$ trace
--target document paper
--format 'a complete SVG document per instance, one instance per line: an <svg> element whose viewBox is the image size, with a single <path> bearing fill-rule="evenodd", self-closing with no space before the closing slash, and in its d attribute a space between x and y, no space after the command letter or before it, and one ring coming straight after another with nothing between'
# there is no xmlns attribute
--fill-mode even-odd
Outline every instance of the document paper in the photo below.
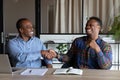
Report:
<svg viewBox="0 0 120 80"><path fill-rule="evenodd" d="M47 69L27 69L20 74L22 75L38 75L42 76L49 70Z"/></svg>

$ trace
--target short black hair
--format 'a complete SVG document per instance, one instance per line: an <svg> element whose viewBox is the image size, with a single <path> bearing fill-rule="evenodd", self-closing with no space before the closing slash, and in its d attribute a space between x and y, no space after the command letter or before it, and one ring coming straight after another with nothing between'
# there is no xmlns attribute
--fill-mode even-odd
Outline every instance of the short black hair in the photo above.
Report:
<svg viewBox="0 0 120 80"><path fill-rule="evenodd" d="M19 32L19 28L20 29L22 25L22 21L26 20L30 20L26 18L20 18L16 23L16 27Z"/></svg>
<svg viewBox="0 0 120 80"><path fill-rule="evenodd" d="M101 28L102 26L102 20L100 18L93 16L92 17L91 16L87 22L86 27L88 23L88 22L93 19L97 21Z"/></svg>

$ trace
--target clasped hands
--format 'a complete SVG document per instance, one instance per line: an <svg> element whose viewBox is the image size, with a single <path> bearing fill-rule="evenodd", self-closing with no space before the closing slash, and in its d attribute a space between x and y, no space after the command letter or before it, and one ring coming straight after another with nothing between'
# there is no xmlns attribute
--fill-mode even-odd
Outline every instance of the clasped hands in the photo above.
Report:
<svg viewBox="0 0 120 80"><path fill-rule="evenodd" d="M57 54L54 50L50 49L48 50L41 50L41 52L42 56L48 59L51 59L56 57L57 55Z"/></svg>

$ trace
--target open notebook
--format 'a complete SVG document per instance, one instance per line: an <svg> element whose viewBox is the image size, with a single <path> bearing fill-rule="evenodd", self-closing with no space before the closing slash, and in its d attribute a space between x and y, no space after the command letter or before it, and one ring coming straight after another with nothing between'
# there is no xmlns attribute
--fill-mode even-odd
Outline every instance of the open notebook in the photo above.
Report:
<svg viewBox="0 0 120 80"><path fill-rule="evenodd" d="M53 74L58 75L66 75L64 74L69 75L82 75L83 74L83 70L79 69L76 69L71 67L69 68L60 68L55 70L55 72L53 72Z"/></svg>
<svg viewBox="0 0 120 80"><path fill-rule="evenodd" d="M7 54L0 54L0 73L9 74L11 74L19 70L21 69L13 68L11 67L9 59Z"/></svg>

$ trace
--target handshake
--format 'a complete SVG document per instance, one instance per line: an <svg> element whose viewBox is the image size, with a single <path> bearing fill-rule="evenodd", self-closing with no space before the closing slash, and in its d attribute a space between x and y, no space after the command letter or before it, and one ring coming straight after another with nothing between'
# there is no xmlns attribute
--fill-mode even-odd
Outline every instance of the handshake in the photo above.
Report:
<svg viewBox="0 0 120 80"><path fill-rule="evenodd" d="M56 58L57 56L57 54L54 50L50 49L48 50L41 50L41 52L42 56L48 59Z"/></svg>

